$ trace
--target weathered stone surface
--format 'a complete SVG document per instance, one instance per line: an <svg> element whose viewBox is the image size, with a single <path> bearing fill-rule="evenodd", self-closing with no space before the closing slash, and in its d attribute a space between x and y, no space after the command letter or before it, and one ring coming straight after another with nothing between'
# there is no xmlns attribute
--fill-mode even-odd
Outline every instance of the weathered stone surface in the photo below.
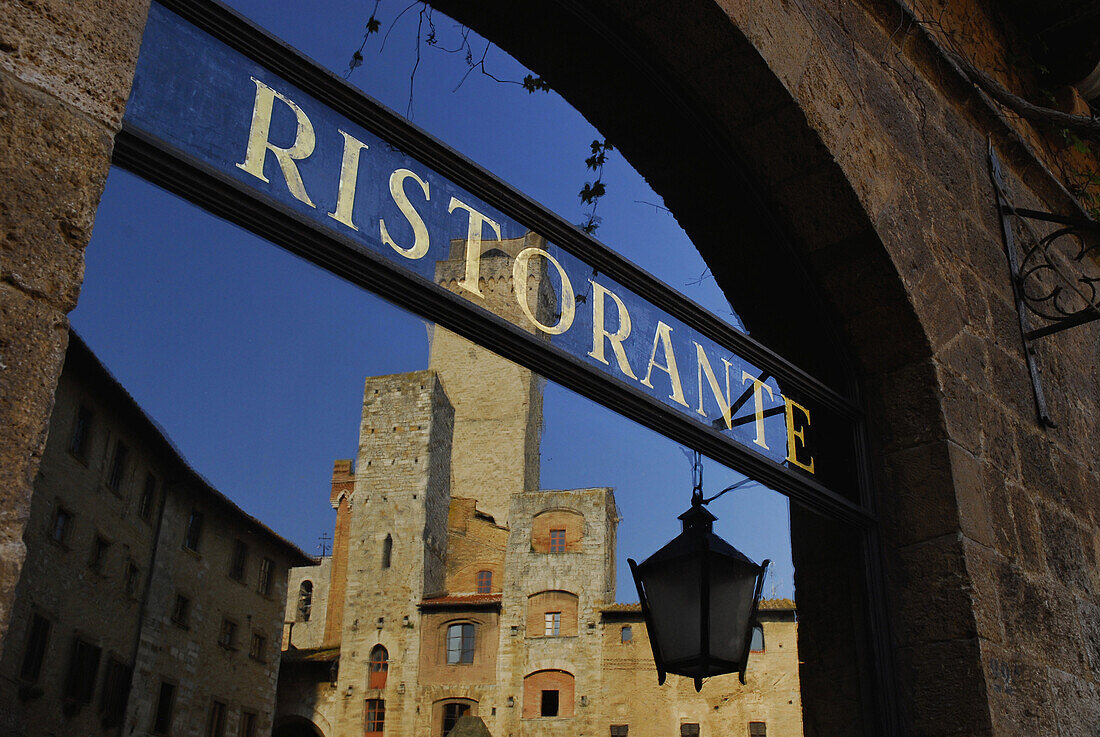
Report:
<svg viewBox="0 0 1100 737"><path fill-rule="evenodd" d="M89 238L109 164L111 140L104 128L45 94L0 73L0 170L6 172L5 185L0 191L0 280L50 301L67 311L75 306L83 274L83 248Z"/></svg>
<svg viewBox="0 0 1100 737"><path fill-rule="evenodd" d="M96 0L74 3L63 0L43 0L39 2L4 0L4 10L0 14L0 68L62 100L113 130L119 129L139 48L149 0Z"/></svg>
<svg viewBox="0 0 1100 737"><path fill-rule="evenodd" d="M898 551L898 566L894 579L899 591L898 605L910 614L894 633L901 647L970 638L977 634L969 591L970 581L961 540L955 537L943 537L910 546Z"/></svg>

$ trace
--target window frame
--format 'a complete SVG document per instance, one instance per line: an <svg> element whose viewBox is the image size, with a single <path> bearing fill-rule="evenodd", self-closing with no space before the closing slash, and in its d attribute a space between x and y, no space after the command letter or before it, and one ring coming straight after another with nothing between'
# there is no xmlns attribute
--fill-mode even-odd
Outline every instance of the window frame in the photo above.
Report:
<svg viewBox="0 0 1100 737"><path fill-rule="evenodd" d="M493 570L484 569L478 571L476 575L476 590L477 594L489 594L492 592Z"/></svg>
<svg viewBox="0 0 1100 737"><path fill-rule="evenodd" d="M51 517L51 523L48 534L51 541L56 544L64 548L68 549L75 520L75 513L69 508L59 501L55 502L54 512ZM62 520L64 517L64 522L59 534L59 524Z"/></svg>
<svg viewBox="0 0 1100 737"><path fill-rule="evenodd" d="M472 665L475 659L477 639L477 628L474 622L462 621L464 622L451 622L446 625L444 642L445 662L449 666ZM452 641L456 640L452 633L458 631L458 649L452 649ZM452 651L457 653L456 659L452 661Z"/></svg>
<svg viewBox="0 0 1100 737"><path fill-rule="evenodd" d="M200 553L199 548L201 544L202 535L204 520L204 513L198 509L193 507L190 512L184 534L182 545L184 549L196 554Z"/></svg>
<svg viewBox="0 0 1100 737"><path fill-rule="evenodd" d="M103 652L101 647L96 645L90 640L78 634L73 639L62 693L64 702L77 705L87 705L91 703L95 694Z"/></svg>
<svg viewBox="0 0 1100 737"><path fill-rule="evenodd" d="M104 479L104 486L117 496L122 496L124 492L124 485L130 453L129 445L119 438L115 441Z"/></svg>
<svg viewBox="0 0 1100 737"><path fill-rule="evenodd" d="M548 553L555 554L559 554L567 552L567 532L566 528L551 528L549 532Z"/></svg>
<svg viewBox="0 0 1100 737"><path fill-rule="evenodd" d="M365 700L364 707L363 730L365 734L380 734L384 733L385 727L385 700L380 698L371 698ZM377 727L377 729L371 729L371 727Z"/></svg>
<svg viewBox="0 0 1100 737"><path fill-rule="evenodd" d="M560 689L540 689L540 709L539 718L558 718L561 712L561 706ZM548 701L548 694L553 694L553 698ZM553 713L546 713L552 709L549 709L551 703Z"/></svg>
<svg viewBox="0 0 1100 737"><path fill-rule="evenodd" d="M234 543L229 562L229 568L227 574L230 579L240 583L245 583L249 553L249 547L244 541L238 538L234 538Z"/></svg>
<svg viewBox="0 0 1100 737"><path fill-rule="evenodd" d="M139 500L137 512L139 518L146 522L151 522L154 510L156 506L158 479L152 471L148 471L145 480Z"/></svg>
<svg viewBox="0 0 1100 737"><path fill-rule="evenodd" d="M561 611L548 611L544 613L544 637L559 637L561 634Z"/></svg>
<svg viewBox="0 0 1100 737"><path fill-rule="evenodd" d="M178 591L177 590L170 618L171 622L182 629L190 630L190 622L191 598Z"/></svg>
<svg viewBox="0 0 1100 737"><path fill-rule="evenodd" d="M212 699L208 714L207 727L204 733L204 737L225 737L225 733L228 713L228 704L216 699Z"/></svg>
<svg viewBox="0 0 1100 737"><path fill-rule="evenodd" d="M26 632L22 659L20 663L19 678L23 683L36 684L41 676L42 666L44 665L49 646L50 637L53 627L53 622L38 611L32 613Z"/></svg>
<svg viewBox="0 0 1100 737"><path fill-rule="evenodd" d="M92 425L96 414L85 403L80 403L73 418L68 449L69 454L83 465L87 466L89 462L89 453L92 435Z"/></svg>
<svg viewBox="0 0 1100 737"><path fill-rule="evenodd" d="M265 556L261 558L261 562L258 576L256 592L265 597L270 597L272 593L275 569L275 561L271 558Z"/></svg>
<svg viewBox="0 0 1100 737"><path fill-rule="evenodd" d="M305 579L300 583L296 608L296 620L300 622L309 622L312 614L313 599L315 588L312 580Z"/></svg>
<svg viewBox="0 0 1100 737"><path fill-rule="evenodd" d="M217 639L217 644L228 651L235 651L238 649L237 644L237 636L239 628L238 623L234 620L228 617L223 616Z"/></svg>
<svg viewBox="0 0 1100 737"><path fill-rule="evenodd" d="M157 701L152 713L152 723L150 727L150 732L155 735L170 735L174 718L175 701L178 684L173 681L161 679L157 695Z"/></svg>
<svg viewBox="0 0 1100 737"><path fill-rule="evenodd" d="M259 632L253 631L250 636L249 651L249 657L255 661L263 663L267 662L265 655L265 651L267 644L267 639L265 635Z"/></svg>

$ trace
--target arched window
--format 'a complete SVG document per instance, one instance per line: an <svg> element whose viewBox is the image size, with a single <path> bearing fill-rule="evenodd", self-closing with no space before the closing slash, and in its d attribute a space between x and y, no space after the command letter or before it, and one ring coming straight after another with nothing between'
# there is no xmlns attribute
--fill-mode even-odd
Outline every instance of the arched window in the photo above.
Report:
<svg viewBox="0 0 1100 737"><path fill-rule="evenodd" d="M578 620L579 600L577 595L571 592L555 590L534 593L528 599L528 609L526 621L527 637L571 637L578 635Z"/></svg>
<svg viewBox="0 0 1100 737"><path fill-rule="evenodd" d="M530 719L544 717L570 718L574 716L574 675L563 670L542 670L528 674L524 679L522 719Z"/></svg>
<svg viewBox="0 0 1100 737"><path fill-rule="evenodd" d="M488 570L482 570L477 573L477 594L487 594L491 593L492 587L492 571Z"/></svg>
<svg viewBox="0 0 1100 737"><path fill-rule="evenodd" d="M753 627L750 645L750 652L764 652L765 648L765 642L763 629L761 625L758 624Z"/></svg>
<svg viewBox="0 0 1100 737"><path fill-rule="evenodd" d="M432 709L432 729L430 733L433 737L445 737L454 729L462 716L478 716L478 702L468 698L446 698L434 703Z"/></svg>
<svg viewBox="0 0 1100 737"><path fill-rule="evenodd" d="M475 642L475 626L471 623L457 623L448 626L446 643L447 665L468 664L473 662Z"/></svg>
<svg viewBox="0 0 1100 737"><path fill-rule="evenodd" d="M451 702L443 705L442 729L441 734L444 737L455 727L459 719L470 712L470 705L462 702Z"/></svg>
<svg viewBox="0 0 1100 737"><path fill-rule="evenodd" d="M392 536L388 534L383 543L381 563L381 568L386 569L391 566L392 550L393 543Z"/></svg>
<svg viewBox="0 0 1100 737"><path fill-rule="evenodd" d="M306 622L310 620L312 606L313 592L313 585L311 581L306 580L301 583L299 591L297 608L299 621Z"/></svg>
<svg viewBox="0 0 1100 737"><path fill-rule="evenodd" d="M388 653L385 647L379 644L372 649L369 659L369 670L368 687L372 689L381 689L385 688L388 672Z"/></svg>

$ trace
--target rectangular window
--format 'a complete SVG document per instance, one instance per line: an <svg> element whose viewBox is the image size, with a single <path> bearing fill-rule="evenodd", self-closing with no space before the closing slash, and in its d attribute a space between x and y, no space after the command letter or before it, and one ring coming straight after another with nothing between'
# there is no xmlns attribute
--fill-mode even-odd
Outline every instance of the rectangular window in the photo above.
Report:
<svg viewBox="0 0 1100 737"><path fill-rule="evenodd" d="M378 699L368 699L366 702L364 725L364 732L370 734L379 734L384 731L385 711L385 705L384 700Z"/></svg>
<svg viewBox="0 0 1100 737"><path fill-rule="evenodd" d="M257 591L262 595L266 595L270 594L272 585L273 577L274 561L268 558L263 558L261 562L258 581Z"/></svg>
<svg viewBox="0 0 1100 737"><path fill-rule="evenodd" d="M58 506L55 510L51 531L51 539L56 542L63 545L67 544L71 533L73 518L73 514L68 509Z"/></svg>
<svg viewBox="0 0 1100 737"><path fill-rule="evenodd" d="M128 447L121 441L116 441L114 452L106 480L107 487L113 491L120 492L125 472L128 455Z"/></svg>
<svg viewBox="0 0 1100 737"><path fill-rule="evenodd" d="M470 705L467 703L459 703L453 702L444 704L441 737L446 737L455 726L460 718L470 712Z"/></svg>
<svg viewBox="0 0 1100 737"><path fill-rule="evenodd" d="M64 694L66 699L72 702L83 704L89 704L94 693L101 652L100 648L78 637L74 639L65 685Z"/></svg>
<svg viewBox="0 0 1100 737"><path fill-rule="evenodd" d="M764 652L765 648L764 632L761 625L755 625L752 630L750 645L750 652Z"/></svg>
<svg viewBox="0 0 1100 737"><path fill-rule="evenodd" d="M631 643L633 639L632 626L628 625L624 625L621 629L621 636L620 634L622 644L627 644Z"/></svg>
<svg viewBox="0 0 1100 737"><path fill-rule="evenodd" d="M449 626L447 632L447 664L467 664L473 662L475 639L475 632L473 623L462 623Z"/></svg>
<svg viewBox="0 0 1100 737"><path fill-rule="evenodd" d="M699 723L682 723L680 729L681 737L699 737L700 731Z"/></svg>
<svg viewBox="0 0 1100 737"><path fill-rule="evenodd" d="M203 514L197 510L193 509L190 514L184 541L184 547L194 552L198 552L202 529L203 521Z"/></svg>
<svg viewBox="0 0 1100 737"><path fill-rule="evenodd" d="M492 587L492 571L486 570L478 572L476 581L478 594L487 594L491 593Z"/></svg>
<svg viewBox="0 0 1100 737"><path fill-rule="evenodd" d="M259 634L253 633L251 637L249 652L250 657L258 661L263 662L265 652L266 638Z"/></svg>
<svg viewBox="0 0 1100 737"><path fill-rule="evenodd" d="M554 717L558 716L559 704L559 690L541 690L541 701L540 716L547 717Z"/></svg>
<svg viewBox="0 0 1100 737"><path fill-rule="evenodd" d="M545 619L544 636L560 636L561 612L545 612Z"/></svg>
<svg viewBox="0 0 1100 737"><path fill-rule="evenodd" d="M31 619L19 676L24 680L32 683L38 680L46 651L51 627L50 621L35 613Z"/></svg>
<svg viewBox="0 0 1100 737"><path fill-rule="evenodd" d="M242 711L239 722L238 737L255 737L256 733L256 729L257 717L256 713Z"/></svg>
<svg viewBox="0 0 1100 737"><path fill-rule="evenodd" d="M228 649L235 649L237 628L237 624L227 618L223 618L222 624L219 633L218 644Z"/></svg>
<svg viewBox="0 0 1100 737"><path fill-rule="evenodd" d="M206 733L206 737L224 737L225 733L226 719L226 715L227 709L224 703L217 701L212 701Z"/></svg>
<svg viewBox="0 0 1100 737"><path fill-rule="evenodd" d="M628 725L610 725L610 737L628 737Z"/></svg>
<svg viewBox="0 0 1100 737"><path fill-rule="evenodd" d="M766 723L762 722L749 722L749 737L766 737Z"/></svg>
<svg viewBox="0 0 1100 737"><path fill-rule="evenodd" d="M124 583L124 592L129 597L135 597L138 591L140 571L133 561L127 561Z"/></svg>
<svg viewBox="0 0 1100 737"><path fill-rule="evenodd" d="M81 462L87 463L88 450L93 414L90 409L82 404L78 409L74 420L72 433L70 441L69 452Z"/></svg>
<svg viewBox="0 0 1100 737"><path fill-rule="evenodd" d="M153 734L166 735L170 734L174 704L175 685L161 681L152 729Z"/></svg>
<svg viewBox="0 0 1100 737"><path fill-rule="evenodd" d="M550 538L549 553L564 553L566 549L566 544L565 529L550 529Z"/></svg>
<svg viewBox="0 0 1100 737"><path fill-rule="evenodd" d="M95 571L101 572L110 544L106 539L97 535L94 540L89 559L89 567Z"/></svg>
<svg viewBox="0 0 1100 737"><path fill-rule="evenodd" d="M246 569L248 553L248 548L247 544L240 540L235 540L233 553L230 564L229 576L234 580L239 581L243 581Z"/></svg>
<svg viewBox="0 0 1100 737"><path fill-rule="evenodd" d="M138 514L141 519L147 522L150 521L155 507L157 480L153 474L149 473L146 477L141 498L139 502Z"/></svg>
<svg viewBox="0 0 1100 737"><path fill-rule="evenodd" d="M189 627L190 605L191 603L189 598L181 594L177 593L171 617L172 622L178 626L185 629Z"/></svg>
<svg viewBox="0 0 1100 737"><path fill-rule="evenodd" d="M125 713L130 688L131 676L131 669L123 663L111 657L108 663L105 673L104 686L102 691L100 711L102 716L102 722L105 727L111 728L121 724Z"/></svg>

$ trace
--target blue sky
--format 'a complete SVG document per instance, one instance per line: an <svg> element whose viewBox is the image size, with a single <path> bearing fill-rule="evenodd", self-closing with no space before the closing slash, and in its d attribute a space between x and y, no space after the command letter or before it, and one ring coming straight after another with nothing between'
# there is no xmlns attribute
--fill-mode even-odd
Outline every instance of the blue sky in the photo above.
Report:
<svg viewBox="0 0 1100 737"><path fill-rule="evenodd" d="M354 457L363 380L366 376L426 368L428 330L424 322L119 170L112 170L87 253L86 282L72 323L135 398L168 432L193 466L242 506L312 553L322 532L331 534L334 514L326 501L333 459ZM412 121L517 188L575 223L585 218L577 192L593 176L583 165L593 139L603 138L555 93L534 93L473 71L456 91L466 69L462 54L450 54L422 45L412 95ZM542 487L614 486L620 510L619 598L634 600L625 557L643 558L679 532L676 517L690 502L690 465L679 446L551 384L546 391ZM643 180L615 152L603 171L609 192L599 206L601 241L722 317L734 318L691 243ZM246 16L327 67L342 73L357 46L373 3L293 3L242 1L230 3ZM776 560L766 593L793 594L786 499L760 488L726 496L712 506L717 532L755 559ZM381 34L372 36L350 80L387 106L402 112L408 107L420 6L416 5L396 22L380 54ZM486 57L486 68L499 78L517 80L529 73L494 46ZM453 22L436 12L434 19L440 46L458 46L460 35ZM740 477L717 464L707 463L706 487L715 491ZM379 13L383 35L404 5L382 1ZM476 60L486 43L470 36Z"/></svg>

